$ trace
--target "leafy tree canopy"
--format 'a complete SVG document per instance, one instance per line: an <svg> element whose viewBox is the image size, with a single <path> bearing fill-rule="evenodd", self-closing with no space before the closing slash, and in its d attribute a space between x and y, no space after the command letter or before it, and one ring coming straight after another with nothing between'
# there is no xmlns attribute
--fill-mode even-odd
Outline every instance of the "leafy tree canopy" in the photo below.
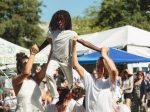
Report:
<svg viewBox="0 0 150 112"><path fill-rule="evenodd" d="M98 5L92 6L88 9L85 10L85 17L76 17L75 16L74 21L77 20L79 21L75 23L76 27L74 28L80 28L78 29L74 29L80 34L91 33L95 32L109 29L119 27L126 25L131 25L145 30L150 31L150 0L103 0L103 2ZM83 21L83 26L81 26L82 24ZM88 28L88 30L85 29Z"/></svg>
<svg viewBox="0 0 150 112"><path fill-rule="evenodd" d="M16 44L29 48L37 38L42 38L42 34L43 30L38 26L38 23L40 23L40 18L39 13L41 13L42 12L40 8L38 7L42 6L42 2L38 2L37 0L1 0L0 3L0 37L5 39Z"/></svg>

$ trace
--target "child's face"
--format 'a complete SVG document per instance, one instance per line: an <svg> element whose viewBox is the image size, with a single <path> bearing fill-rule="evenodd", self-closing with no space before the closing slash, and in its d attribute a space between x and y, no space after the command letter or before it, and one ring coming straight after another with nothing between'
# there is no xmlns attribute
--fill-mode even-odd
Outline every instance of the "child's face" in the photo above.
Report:
<svg viewBox="0 0 150 112"><path fill-rule="evenodd" d="M63 16L59 15L58 14L57 21L57 28L60 30L64 30L65 28L65 20Z"/></svg>

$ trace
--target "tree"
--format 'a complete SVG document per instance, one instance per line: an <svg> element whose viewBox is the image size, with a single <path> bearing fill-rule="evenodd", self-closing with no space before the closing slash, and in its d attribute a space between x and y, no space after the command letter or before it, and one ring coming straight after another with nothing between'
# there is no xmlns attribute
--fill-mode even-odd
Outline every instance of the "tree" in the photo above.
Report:
<svg viewBox="0 0 150 112"><path fill-rule="evenodd" d="M83 13L84 13L85 16L84 17L78 16L74 17L72 21L73 21L73 29L79 34L86 34L91 33L102 30L98 27L96 26L94 26L94 25L97 20L97 16L100 10L100 7L99 7L101 3L102 2L96 1L94 1L95 5L94 6L90 6L90 7L85 9Z"/></svg>
<svg viewBox="0 0 150 112"><path fill-rule="evenodd" d="M41 13L42 12L40 8L38 7L42 6L42 2L38 2L37 0L1 0L0 3L0 37L5 39L16 44L26 47L28 47L32 45L33 40L38 38L42 37L42 33L43 31L38 25L39 22L40 24L40 18L39 13Z"/></svg>
<svg viewBox="0 0 150 112"><path fill-rule="evenodd" d="M91 6L87 9L85 11L85 17L78 17L74 18L74 24L76 25L75 30L80 34L92 33L94 32L106 30L118 27L120 27L125 25L129 25L137 27L145 30L150 31L150 0L103 0L103 2L102 3L98 2L100 3L97 2L95 6Z"/></svg>
<svg viewBox="0 0 150 112"><path fill-rule="evenodd" d="M97 17L98 18L93 27L99 26L100 28L104 30L118 27L126 25L130 25L146 30L150 31L150 27L149 23L150 18L150 14L146 14L146 11L149 10L149 6L148 2L147 5L144 9L142 5L142 0L141 1L139 0L104 0L102 4L101 5L101 9Z"/></svg>

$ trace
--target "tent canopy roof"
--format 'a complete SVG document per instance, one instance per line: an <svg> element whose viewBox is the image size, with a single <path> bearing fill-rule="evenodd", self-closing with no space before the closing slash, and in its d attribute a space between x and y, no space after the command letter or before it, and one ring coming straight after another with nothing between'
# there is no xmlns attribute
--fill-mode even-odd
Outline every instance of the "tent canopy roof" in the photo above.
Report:
<svg viewBox="0 0 150 112"><path fill-rule="evenodd" d="M91 34L79 35L80 38L85 40L91 43L96 46L100 47L105 46L112 47L120 49L124 48L126 45L145 46L150 47L150 43L149 45L150 39L150 32L144 30L128 25L125 26L116 28L100 32L92 33ZM94 52L93 50L86 47L79 43L77 43L77 54L79 55L83 55L88 54ZM49 45L43 49L40 53L42 54L49 55L49 53L50 45Z"/></svg>
<svg viewBox="0 0 150 112"><path fill-rule="evenodd" d="M1 38L0 39L0 64L12 64L16 63L16 53L24 52L26 55L29 55L30 53L29 49L27 49L12 43ZM47 57L48 59L47 55L44 55L40 53L38 53L35 57L34 63L46 63L47 61Z"/></svg>
<svg viewBox="0 0 150 112"><path fill-rule="evenodd" d="M117 63L121 64L122 62L122 64L127 63L131 63L146 62L150 62L150 58L148 58L140 56L126 52L115 48L110 48L109 50L109 54L108 54L111 59L117 64ZM94 52L90 54L89 54L79 57L78 58L79 63L82 64L95 64L99 57L103 57L102 56L99 52Z"/></svg>
<svg viewBox="0 0 150 112"><path fill-rule="evenodd" d="M149 40L150 42L150 32L144 30L128 25L125 26L116 28L100 32L93 33L91 34L81 35L79 36L80 38L90 42L95 45L99 47L105 46L117 48L121 49L125 47L127 45L144 46L150 47ZM84 46L79 43L77 45L77 51L78 55L89 54L90 52L94 52L92 50Z"/></svg>

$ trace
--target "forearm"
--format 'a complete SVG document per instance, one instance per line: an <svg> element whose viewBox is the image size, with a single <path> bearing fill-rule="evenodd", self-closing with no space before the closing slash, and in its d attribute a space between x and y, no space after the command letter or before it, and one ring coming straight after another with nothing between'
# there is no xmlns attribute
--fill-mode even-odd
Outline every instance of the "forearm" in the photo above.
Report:
<svg viewBox="0 0 150 112"><path fill-rule="evenodd" d="M48 39L46 39L39 48L39 52L40 51L48 45L50 43L46 40Z"/></svg>
<svg viewBox="0 0 150 112"><path fill-rule="evenodd" d="M118 74L117 68L116 67L114 63L107 55L103 55L103 57L105 60L110 70L111 74L110 75L111 79L114 84L116 83L116 78Z"/></svg>
<svg viewBox="0 0 150 112"><path fill-rule="evenodd" d="M33 64L35 56L35 53L34 55L32 54L31 53L28 61L25 67L24 74L26 74L30 75Z"/></svg>
<svg viewBox="0 0 150 112"><path fill-rule="evenodd" d="M76 46L77 42L75 41L77 41L77 37L75 35L73 42L72 55L72 61L74 69L75 69L82 78L84 77L84 69L78 62L78 60L76 50Z"/></svg>
<svg viewBox="0 0 150 112"><path fill-rule="evenodd" d="M133 87L129 86L125 88L123 89L125 90L129 90Z"/></svg>
<svg viewBox="0 0 150 112"><path fill-rule="evenodd" d="M73 67L75 67L78 63L77 55L76 50L76 44L78 44L74 41L73 40L73 44L72 55L72 59Z"/></svg>
<svg viewBox="0 0 150 112"><path fill-rule="evenodd" d="M38 79L39 83L42 81L45 76L48 64L49 64L52 53L52 47L50 51L50 52L47 63L46 63L40 72L39 72L37 76L38 76Z"/></svg>
<svg viewBox="0 0 150 112"><path fill-rule="evenodd" d="M98 47L94 45L89 42L82 39L79 39L76 41L87 47L96 51L101 52L101 48Z"/></svg>
<svg viewBox="0 0 150 112"><path fill-rule="evenodd" d="M145 93L142 98L144 101L145 97Z"/></svg>

